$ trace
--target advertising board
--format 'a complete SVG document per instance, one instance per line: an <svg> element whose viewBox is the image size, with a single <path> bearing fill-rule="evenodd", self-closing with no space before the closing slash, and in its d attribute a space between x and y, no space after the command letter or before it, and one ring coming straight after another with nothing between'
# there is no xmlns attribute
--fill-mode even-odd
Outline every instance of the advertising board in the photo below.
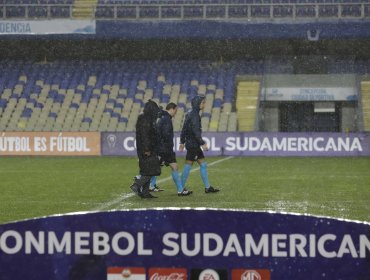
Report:
<svg viewBox="0 0 370 280"><path fill-rule="evenodd" d="M38 279L107 279L111 280L136 279L197 279L231 280L341 279L352 280L367 279L370 274L370 224L364 222L340 220L330 218L280 213L214 209L163 209L158 209L84 213L49 217L0 225L0 274L2 279Z"/></svg>
<svg viewBox="0 0 370 280"><path fill-rule="evenodd" d="M370 156L370 133L273 133L253 132L249 133L235 132L229 132L227 133L203 133L203 138L208 145L209 149L206 153L206 156L335 156ZM135 137L135 133L102 133L102 155L117 155L136 156ZM175 134L175 149L179 148L180 138L179 134ZM177 152L178 156L185 156L185 153Z"/></svg>
<svg viewBox="0 0 370 280"><path fill-rule="evenodd" d="M101 142L100 133L94 132L0 132L0 155L24 156L28 155L37 156L79 156L100 155Z"/></svg>

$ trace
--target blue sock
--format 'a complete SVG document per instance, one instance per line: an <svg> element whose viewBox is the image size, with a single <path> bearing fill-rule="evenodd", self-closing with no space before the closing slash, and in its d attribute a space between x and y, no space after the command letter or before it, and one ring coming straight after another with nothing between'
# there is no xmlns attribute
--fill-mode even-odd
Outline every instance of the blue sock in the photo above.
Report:
<svg viewBox="0 0 370 280"><path fill-rule="evenodd" d="M204 162L200 164L200 174L204 184L205 188L208 188L210 186L208 178L207 165L207 164L208 163Z"/></svg>
<svg viewBox="0 0 370 280"><path fill-rule="evenodd" d="M190 171L192 167L193 166L189 164L185 164L184 167L182 174L181 181L183 188L185 188L187 179L189 175Z"/></svg>
<svg viewBox="0 0 370 280"><path fill-rule="evenodd" d="M152 176L150 182L150 186L152 187L156 186L157 178L156 176Z"/></svg>
<svg viewBox="0 0 370 280"><path fill-rule="evenodd" d="M182 192L183 188L181 182L178 171L177 170L173 171L172 171L171 175L172 174L173 181L175 182L177 189L178 192Z"/></svg>

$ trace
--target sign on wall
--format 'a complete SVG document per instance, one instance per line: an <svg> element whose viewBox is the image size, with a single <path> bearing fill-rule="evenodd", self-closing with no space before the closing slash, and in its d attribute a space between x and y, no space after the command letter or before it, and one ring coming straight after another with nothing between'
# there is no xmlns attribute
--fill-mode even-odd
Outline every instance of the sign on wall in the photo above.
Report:
<svg viewBox="0 0 370 280"><path fill-rule="evenodd" d="M68 34L95 34L96 30L96 22L93 20L60 20L57 19L53 20L38 20L24 21L14 20L16 21L8 20L4 20L0 21L0 35L27 35Z"/></svg>
<svg viewBox="0 0 370 280"><path fill-rule="evenodd" d="M178 279L203 280L207 279L230 280L342 279L351 280L367 279L370 274L370 223L338 220L329 218L276 213L207 209L153 209L90 213L50 217L0 225L0 274L2 279L24 280L55 279L107 279L111 280L136 279Z"/></svg>
<svg viewBox="0 0 370 280"><path fill-rule="evenodd" d="M99 155L101 154L100 149L101 148L100 133L94 132L0 132L0 155L7 155L22 156L26 155L55 156L78 156Z"/></svg>
<svg viewBox="0 0 370 280"><path fill-rule="evenodd" d="M209 146L209 151L206 152L206 156L370 156L370 133L271 133L263 133L259 132L247 133L203 133L203 138ZM119 155L136 156L135 133L102 133L102 155ZM179 134L175 135L175 147L178 148L180 141ZM178 156L185 155L185 153L177 152Z"/></svg>
<svg viewBox="0 0 370 280"><path fill-rule="evenodd" d="M337 87L339 88L329 87L273 87L269 88L262 89L262 95L261 100L266 101L357 101L357 92L355 88Z"/></svg>

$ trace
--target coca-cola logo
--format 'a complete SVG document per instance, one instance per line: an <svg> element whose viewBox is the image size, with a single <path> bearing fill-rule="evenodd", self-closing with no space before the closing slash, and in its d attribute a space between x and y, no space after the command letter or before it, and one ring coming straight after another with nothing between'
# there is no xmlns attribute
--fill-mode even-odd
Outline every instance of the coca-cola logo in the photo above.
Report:
<svg viewBox="0 0 370 280"><path fill-rule="evenodd" d="M162 275L157 272L152 275L151 274L150 280L185 280L186 278L184 273L172 273L168 275Z"/></svg>

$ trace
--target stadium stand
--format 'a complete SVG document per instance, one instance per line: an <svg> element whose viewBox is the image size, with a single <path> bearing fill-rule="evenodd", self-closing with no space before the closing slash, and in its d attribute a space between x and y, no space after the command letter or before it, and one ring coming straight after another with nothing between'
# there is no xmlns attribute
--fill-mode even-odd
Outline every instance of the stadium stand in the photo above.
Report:
<svg viewBox="0 0 370 280"><path fill-rule="evenodd" d="M190 101L195 94L202 94L206 96L206 103L201 118L203 129L210 132L241 131L257 131L259 97L265 74L293 74L293 68L289 59L269 59L261 60L249 59L236 61L218 62L204 60L162 61L139 60L135 61L121 60L60 60L52 62L39 62L20 60L0 60L0 131L134 131L137 118L147 100L152 99L164 108L170 101L178 104L178 112L174 120L174 131L180 131L186 111L191 108ZM328 73L356 73L361 81L360 85L363 120L363 130L370 130L370 88L367 76L370 72L370 64L367 60L351 63L347 60L339 60L329 66Z"/></svg>
<svg viewBox="0 0 370 280"><path fill-rule="evenodd" d="M146 100L152 99L164 107L169 102L176 102L179 106L179 110L174 121L174 127L176 131L180 130L185 112L190 108L190 100L196 94L204 94L206 98L206 105L202 117L202 121L205 131L236 131L237 125L234 105L235 75L262 74L263 62L254 60L241 62L215 63L208 61L158 61L154 63L150 61L56 61L52 63L37 63L29 61L17 61L5 60L0 63L1 74L0 87L1 92L0 107L1 116L0 130L7 131L133 131L137 117L141 111Z"/></svg>
<svg viewBox="0 0 370 280"><path fill-rule="evenodd" d="M224 63L201 60L187 61L152 61L164 55L152 56L146 61L112 60L117 51L107 60L57 60L52 62L38 63L32 61L0 60L0 68L2 72L0 76L0 130L11 131L134 131L136 118L143 108L144 102L150 98L154 100L164 107L169 101L179 103L179 110L174 122L175 131L180 130L185 112L190 108L189 100L196 94L205 94L206 104L202 117L204 131L253 131L257 122L256 113L261 85L260 77L266 73L299 74L296 67L298 63L286 60L268 62L267 54L258 53L260 41L253 48L255 56L263 59L232 61ZM144 24L154 19L181 19L183 24L195 19L194 25L184 25L182 30L188 31L187 36L191 37L199 19L203 21L205 33L213 26L204 24L210 19L228 20L232 25L224 30L231 31L237 30L241 34L253 34L258 39L259 34L248 29L249 19L258 19L258 23L281 19L290 26L293 21L302 19L304 23L323 20L334 19L336 24L345 19L356 19L364 23L370 15L370 1L342 0L0 0L0 14L3 19L12 19L27 18L32 20L56 18L97 18L97 34L82 35L75 38L106 39L105 34L110 32L119 39L151 39L153 30L157 33L152 37L162 39L162 27L167 33L171 22L175 25L180 21L165 21L166 26L158 24L158 29L150 29ZM328 73L357 73L361 75L369 73L369 61L350 63L344 59L328 65ZM300 39L315 39L314 33L320 29L314 25L297 28L295 35ZM362 85L363 109L365 119L367 112L367 85L365 81ZM134 21L130 34L121 32L123 26L131 23L122 20L145 19ZM233 46L247 49L243 42L239 44L234 36ZM288 44L292 52L299 49L294 41ZM227 36L221 37L221 28L213 35L218 38L229 40ZM137 38L133 34L142 27L146 30ZM245 26L239 29L238 23L233 19L244 20ZM327 33L333 32L335 38L342 31L338 28ZM280 36L289 39L289 30ZM272 33L266 32L270 39L276 39ZM239 57L254 57L249 53ZM167 35L169 39L178 38L174 35ZM243 75L248 77L242 80L236 78ZM267 31L261 25L259 30ZM240 52L234 51L237 57ZM58 59L57 55L50 59Z"/></svg>

